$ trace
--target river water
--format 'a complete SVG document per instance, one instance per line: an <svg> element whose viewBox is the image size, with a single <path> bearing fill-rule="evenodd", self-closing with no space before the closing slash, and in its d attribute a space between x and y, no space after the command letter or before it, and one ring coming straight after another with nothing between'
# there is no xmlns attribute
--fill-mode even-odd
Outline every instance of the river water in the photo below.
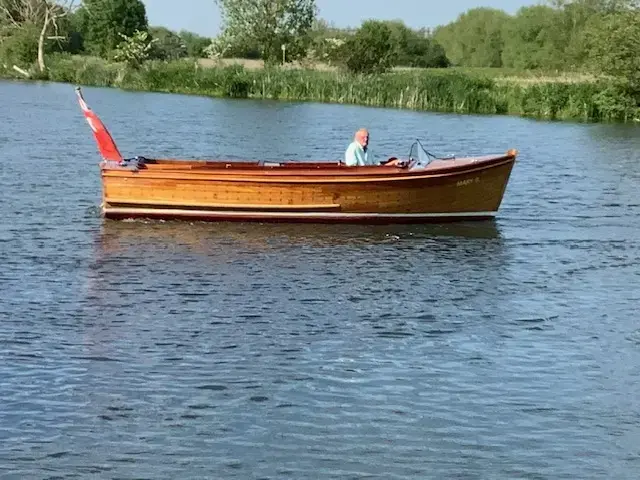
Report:
<svg viewBox="0 0 640 480"><path fill-rule="evenodd" d="M637 478L640 466L640 260L640 132L638 126L553 123L506 117L444 115L346 106L227 100L85 88L86 99L109 127L124 155L288 159L338 159L358 126L370 127L372 147L382 156L405 154L416 136L437 154L498 153L514 147L521 152L496 221L426 226L353 226L104 221L99 215L100 188L95 144L76 102L72 85L4 83L0 92L0 478L239 478L243 479L500 478L556 479Z"/></svg>

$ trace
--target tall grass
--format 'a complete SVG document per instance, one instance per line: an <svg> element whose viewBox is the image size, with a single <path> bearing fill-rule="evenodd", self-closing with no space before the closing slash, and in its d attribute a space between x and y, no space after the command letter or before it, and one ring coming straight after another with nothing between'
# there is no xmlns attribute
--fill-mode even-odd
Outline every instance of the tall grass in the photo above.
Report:
<svg viewBox="0 0 640 480"><path fill-rule="evenodd" d="M125 89L196 94L218 97L275 99L351 104L430 111L481 114L509 114L548 119L560 119L588 121L630 121L640 119L640 110L637 95L622 82L612 79L577 78L570 81L547 76L526 81L510 72L501 77L490 76L490 71L469 71L453 69L397 71L378 76L359 76L333 71L293 69L246 69L238 65L208 69L193 61L148 62L139 70L93 58L58 55L49 60L48 80L95 86L111 86Z"/></svg>

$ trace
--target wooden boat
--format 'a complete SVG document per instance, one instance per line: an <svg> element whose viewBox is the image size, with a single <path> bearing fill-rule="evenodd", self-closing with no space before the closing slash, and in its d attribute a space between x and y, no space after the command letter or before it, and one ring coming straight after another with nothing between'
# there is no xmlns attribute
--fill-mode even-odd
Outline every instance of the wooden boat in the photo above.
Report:
<svg viewBox="0 0 640 480"><path fill-rule="evenodd" d="M76 88L79 103L94 134L101 156L102 202L101 209L104 217L116 219L134 218L183 219L210 221L233 220L250 221L398 223L412 223L493 218L497 214L517 155L516 149L503 154L461 158L438 158L424 149L420 141L416 140L402 166L377 166L349 167L339 161L311 162L226 161L186 160L139 157L124 159L105 126L85 102L80 88Z"/></svg>

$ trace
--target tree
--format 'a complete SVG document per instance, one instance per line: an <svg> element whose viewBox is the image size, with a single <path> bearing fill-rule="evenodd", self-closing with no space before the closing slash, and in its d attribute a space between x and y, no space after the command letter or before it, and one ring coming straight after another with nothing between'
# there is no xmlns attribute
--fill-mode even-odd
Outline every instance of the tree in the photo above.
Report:
<svg viewBox="0 0 640 480"><path fill-rule="evenodd" d="M44 57L47 40L54 40L67 39L59 34L59 19L65 17L73 9L74 1L70 0L56 2L51 0L0 0L0 41L5 37L11 37L10 46L12 55L20 60L33 60L30 51L36 56L39 72L44 72L46 67ZM35 51L31 50L35 44Z"/></svg>
<svg viewBox="0 0 640 480"><path fill-rule="evenodd" d="M592 38L595 33L594 26L600 24L602 19L611 14L628 12L637 6L638 0L549 0L546 5L538 5L521 8L511 22L506 23L503 33L504 47L502 58L504 66L525 69L533 69L578 70L584 67L589 61ZM604 42L611 49L616 50L617 46L608 39Z"/></svg>
<svg viewBox="0 0 640 480"><path fill-rule="evenodd" d="M583 66L588 55L587 46L585 35L587 26L593 18L602 14L603 5L598 5L598 3L603 3L599 0L581 0L568 3L563 0L554 0L554 3L559 4L557 18L559 23L554 27L558 33L562 38L561 42L564 44L563 54L564 62L563 68L577 70Z"/></svg>
<svg viewBox="0 0 640 480"><path fill-rule="evenodd" d="M409 46L408 52L411 59L408 65L412 67L429 68L448 68L451 64L442 45L441 46L438 42L431 38L425 38L414 46Z"/></svg>
<svg viewBox="0 0 640 480"><path fill-rule="evenodd" d="M136 69L140 67L143 63L151 57L152 50L154 45L158 39L152 39L150 35L147 31L136 31L133 36L129 37L123 34L119 34L123 40L118 46L114 53L114 60L124 62L129 66Z"/></svg>
<svg viewBox="0 0 640 480"><path fill-rule="evenodd" d="M620 77L626 79L633 88L640 90L640 44L640 11L634 10L626 10L604 16L591 23L588 30L589 52L589 66L591 70Z"/></svg>
<svg viewBox="0 0 640 480"><path fill-rule="evenodd" d="M406 26L401 20L385 22L391 30L391 40L394 50L395 65L399 66L429 68L449 67L449 62L443 48L434 40L430 36L427 31L415 31Z"/></svg>
<svg viewBox="0 0 640 480"><path fill-rule="evenodd" d="M148 24L145 7L141 0L84 0L83 5L78 13L80 17L80 23L86 49L95 54L105 56L114 50L122 41L121 35L132 38L137 31L148 31Z"/></svg>
<svg viewBox="0 0 640 480"><path fill-rule="evenodd" d="M233 58L256 59L262 58L262 51L255 41L244 38L231 37L227 31L223 31L219 36L214 38L204 51L206 57L214 59L219 58Z"/></svg>
<svg viewBox="0 0 640 480"><path fill-rule="evenodd" d="M638 7L638 0L550 0L549 2L556 10L556 24L552 27L558 46L562 45L562 54L563 62L556 61L555 63L566 69L579 69L588 62L589 53L588 49L589 39L588 27L594 22L608 14L626 11Z"/></svg>
<svg viewBox="0 0 640 480"><path fill-rule="evenodd" d="M22 66L30 66L36 63L38 56L38 44L39 28L31 24L27 24L13 30L10 35L5 33L0 41L0 63L7 63Z"/></svg>
<svg viewBox="0 0 640 480"><path fill-rule="evenodd" d="M326 20L318 18L314 22L312 28L309 34L310 42L308 53L309 59L316 61L332 64L340 64L344 60L343 55L344 53L342 47L352 33L344 29L338 28L330 24Z"/></svg>
<svg viewBox="0 0 640 480"><path fill-rule="evenodd" d="M632 80L634 76L634 59L638 51L636 26L640 9L640 0L547 0L540 4L521 8L514 17L499 10L480 8L471 9L459 16L454 22L436 29L434 37L444 48L448 58L456 65L482 67L494 67L501 66L529 69L580 70L585 68L598 72L603 71Z"/></svg>
<svg viewBox="0 0 640 480"><path fill-rule="evenodd" d="M205 50L211 43L211 39L207 37L203 37L195 33L184 30L181 30L178 35L182 40L185 46L187 51L187 56L195 58L201 58L205 57Z"/></svg>
<svg viewBox="0 0 640 480"><path fill-rule="evenodd" d="M602 14L606 14L624 11L634 9L640 7L640 0L548 0L548 3L555 8L560 9L565 9L569 7L574 7L594 11Z"/></svg>
<svg viewBox="0 0 640 480"><path fill-rule="evenodd" d="M224 27L223 36L229 39L235 45L244 44L257 45L265 62L274 62L282 56L281 48L284 44L289 59L296 58L305 54L309 41L309 33L313 24L317 11L315 0L215 0L221 9Z"/></svg>
<svg viewBox="0 0 640 480"><path fill-rule="evenodd" d="M373 20L366 20L351 38L344 45L345 51L346 65L349 70L355 73L362 73L366 74L375 73L383 73L389 70L393 66L396 54L392 40L392 32L390 27L385 22Z"/></svg>
<svg viewBox="0 0 640 480"><path fill-rule="evenodd" d="M457 20L443 27L437 28L433 36L437 42L444 47L448 58L456 65L475 67L498 67L502 66L503 37L502 32L504 25L511 20L510 16L502 10L482 7L471 9L459 16Z"/></svg>
<svg viewBox="0 0 640 480"><path fill-rule="evenodd" d="M559 69L564 67L566 59L564 53L568 43L563 26L563 12L545 5L536 5L520 8L513 20L505 24L503 32L504 36L504 45L502 55L503 66L521 69Z"/></svg>
<svg viewBox="0 0 640 480"><path fill-rule="evenodd" d="M151 37L154 41L152 50L150 54L152 57L163 60L176 60L187 56L187 48L182 38L170 30L164 27L150 27L149 32Z"/></svg>

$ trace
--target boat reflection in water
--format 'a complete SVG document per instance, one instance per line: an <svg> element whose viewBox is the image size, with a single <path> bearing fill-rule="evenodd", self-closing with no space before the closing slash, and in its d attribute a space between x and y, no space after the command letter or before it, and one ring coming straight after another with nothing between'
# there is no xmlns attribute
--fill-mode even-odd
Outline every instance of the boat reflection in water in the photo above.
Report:
<svg viewBox="0 0 640 480"><path fill-rule="evenodd" d="M393 243L397 247L413 248L430 243L441 245L473 244L472 240L490 240L493 245L502 244L502 236L495 220L434 224L406 225L369 225L262 223L223 222L219 223L145 220L119 221L105 220L96 241L98 257L139 252L143 248L147 255L152 250L170 252L179 251L204 255L213 259L217 257L228 258L240 252L263 252L294 248L333 248L341 246L382 246ZM479 247L487 242L475 242Z"/></svg>

